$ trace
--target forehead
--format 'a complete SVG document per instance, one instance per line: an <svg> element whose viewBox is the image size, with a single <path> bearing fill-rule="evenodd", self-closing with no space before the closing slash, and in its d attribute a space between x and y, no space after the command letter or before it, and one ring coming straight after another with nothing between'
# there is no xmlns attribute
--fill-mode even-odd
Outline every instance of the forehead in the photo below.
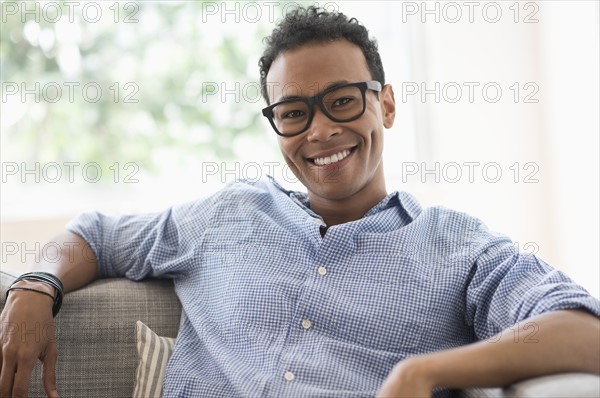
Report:
<svg viewBox="0 0 600 398"><path fill-rule="evenodd" d="M347 40L342 39L333 42L323 43L309 43L295 49L283 52L277 56L272 64L266 79L269 98L271 103L279 101L282 97L297 96L312 96L326 88L331 83L344 81L351 82L367 81L371 79L366 60L360 48Z"/></svg>

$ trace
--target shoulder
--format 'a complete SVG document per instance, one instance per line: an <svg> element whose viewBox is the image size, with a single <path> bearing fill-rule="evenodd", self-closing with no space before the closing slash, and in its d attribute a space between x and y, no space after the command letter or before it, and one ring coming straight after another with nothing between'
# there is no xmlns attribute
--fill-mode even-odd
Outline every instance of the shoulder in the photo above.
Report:
<svg viewBox="0 0 600 398"><path fill-rule="evenodd" d="M467 213L439 205L422 208L418 201L411 194L404 192L399 192L399 198L402 209L407 213L412 220L413 224L418 227L425 227L434 232L447 234L450 233L459 233L463 234L486 226L481 220Z"/></svg>
<svg viewBox="0 0 600 398"><path fill-rule="evenodd" d="M270 180L264 179L258 180L240 180L227 184L222 190L217 193L217 197L220 202L225 202L232 204L236 201L242 201L246 204L253 204L280 199L283 197L288 197L289 193Z"/></svg>
<svg viewBox="0 0 600 398"><path fill-rule="evenodd" d="M434 206L421 208L415 198L406 193L400 193L399 197L402 203L402 208L411 216L412 222L407 226L419 232L419 236L434 245L439 246L449 245L455 247L462 247L470 253L477 252L481 253L491 246L498 246L503 247L514 244L507 235L490 230L482 220L470 214L443 206Z"/></svg>
<svg viewBox="0 0 600 398"><path fill-rule="evenodd" d="M237 209L246 211L250 211L267 207L276 202L284 200L289 197L289 193L269 180L263 179L259 180L240 180L229 183L219 190L211 195L188 202L175 207L176 211L182 215L193 215L194 217L203 216L209 218L215 213L220 213L223 211L233 211Z"/></svg>

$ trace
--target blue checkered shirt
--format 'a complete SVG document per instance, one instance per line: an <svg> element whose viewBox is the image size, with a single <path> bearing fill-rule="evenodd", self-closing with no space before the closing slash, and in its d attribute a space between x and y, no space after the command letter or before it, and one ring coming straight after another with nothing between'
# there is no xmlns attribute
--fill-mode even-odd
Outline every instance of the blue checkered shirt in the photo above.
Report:
<svg viewBox="0 0 600 398"><path fill-rule="evenodd" d="M407 357L455 347L486 339L529 317L553 310L585 308L600 317L600 303L581 287L531 254L519 253L513 242L504 236L490 231L476 218L441 207L422 209L413 197L401 191L390 194L359 220L330 227L322 238L320 231L323 220L309 208L307 194L283 190L272 180L232 183L212 196L156 214L110 217L97 213L85 213L70 223L68 228L89 242L98 259L100 274L105 277L123 276L135 280L151 277L172 278L184 312L174 352L169 362L164 387L165 397L373 397L393 366ZM440 389L435 392L436 397L450 396L450 392Z"/></svg>

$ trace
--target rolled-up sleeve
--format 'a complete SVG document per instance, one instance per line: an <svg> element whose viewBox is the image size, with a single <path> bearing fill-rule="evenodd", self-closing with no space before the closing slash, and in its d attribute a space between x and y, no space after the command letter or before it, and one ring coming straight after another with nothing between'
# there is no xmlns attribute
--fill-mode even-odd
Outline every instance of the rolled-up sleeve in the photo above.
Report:
<svg viewBox="0 0 600 398"><path fill-rule="evenodd" d="M572 309L583 309L600 317L600 302L563 273L553 268L533 254L519 252L515 244L507 237L490 231L480 222L473 234L470 248L472 269L470 282L467 291L467 322L473 326L478 339L486 339L528 318L552 311Z"/></svg>
<svg viewBox="0 0 600 398"><path fill-rule="evenodd" d="M206 225L214 198L213 197L186 204L175 206L159 213L132 215L113 217L97 212L83 213L68 224L66 229L80 236L89 244L97 259L99 275L103 277L124 277L134 280L140 280L146 277L172 278L177 275L183 275L195 265L196 253L199 239Z"/></svg>

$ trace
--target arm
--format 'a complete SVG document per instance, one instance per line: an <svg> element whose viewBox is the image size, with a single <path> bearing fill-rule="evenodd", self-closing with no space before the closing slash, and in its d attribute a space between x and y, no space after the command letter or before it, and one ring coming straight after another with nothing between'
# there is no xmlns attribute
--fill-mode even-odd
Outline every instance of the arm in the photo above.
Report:
<svg viewBox="0 0 600 398"><path fill-rule="evenodd" d="M84 286L98 278L96 256L86 241L76 234L70 232L66 232L56 237L53 241L63 249L58 261L54 262L47 261L43 258L37 263L32 266L32 271L40 271L52 273L58 277L62 282L65 289L65 293L76 290Z"/></svg>
<svg viewBox="0 0 600 398"><path fill-rule="evenodd" d="M383 397L430 396L434 387L462 388L469 387L492 387L503 386L523 379L550 374L570 371L600 374L600 322L598 318L586 312L573 310L548 313L531 318L512 329L507 329L494 339L486 340L463 347L413 357L398 364L390 374L377 395Z"/></svg>
<svg viewBox="0 0 600 398"><path fill-rule="evenodd" d="M9 293L4 309L0 317L0 340L2 345L0 353L0 397L27 396L30 376L37 358L43 362L43 384L48 396L56 396L55 368L57 356L51 298L41 293L23 290L16 290ZM87 242L77 235L66 231L53 240L61 250L61 254L50 259L40 256L39 262L33 265L32 270L53 273L63 282L65 293L83 287L97 278L97 265L95 256ZM33 281L19 281L13 286L32 288L55 296L56 292L53 287L41 282ZM32 330L45 330L43 339L36 338L35 333L25 333Z"/></svg>

